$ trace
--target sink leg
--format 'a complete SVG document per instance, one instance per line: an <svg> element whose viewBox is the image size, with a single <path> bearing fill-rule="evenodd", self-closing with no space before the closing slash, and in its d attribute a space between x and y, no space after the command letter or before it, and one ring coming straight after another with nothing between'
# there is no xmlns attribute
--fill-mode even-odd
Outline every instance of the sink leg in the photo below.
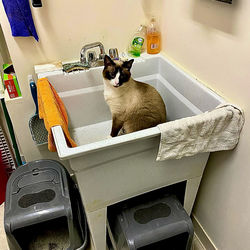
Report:
<svg viewBox="0 0 250 250"><path fill-rule="evenodd" d="M189 215L191 214L194 203L198 190L202 177L203 176L201 176L187 180L185 195L184 203L184 207L186 211Z"/></svg>
<svg viewBox="0 0 250 250"><path fill-rule="evenodd" d="M105 208L91 212L86 212L86 215L89 227L95 250L102 250L106 249L106 228L107 212L107 208Z"/></svg>

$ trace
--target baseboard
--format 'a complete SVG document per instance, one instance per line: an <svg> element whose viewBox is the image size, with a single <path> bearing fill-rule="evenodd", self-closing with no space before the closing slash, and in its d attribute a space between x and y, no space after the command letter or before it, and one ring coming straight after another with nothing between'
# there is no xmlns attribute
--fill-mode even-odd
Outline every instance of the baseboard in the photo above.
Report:
<svg viewBox="0 0 250 250"><path fill-rule="evenodd" d="M200 241L197 235L195 234L197 233L194 233L193 242L192 241L192 246L191 250L206 250L205 248Z"/></svg>
<svg viewBox="0 0 250 250"><path fill-rule="evenodd" d="M198 239L204 248L206 250L218 250L203 228L195 216L195 215L192 214L192 220L194 228L195 233Z"/></svg>

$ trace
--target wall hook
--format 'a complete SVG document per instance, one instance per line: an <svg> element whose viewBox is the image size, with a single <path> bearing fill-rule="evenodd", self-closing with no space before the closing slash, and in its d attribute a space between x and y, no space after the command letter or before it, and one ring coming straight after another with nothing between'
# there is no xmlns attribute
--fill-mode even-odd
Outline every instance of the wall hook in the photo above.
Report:
<svg viewBox="0 0 250 250"><path fill-rule="evenodd" d="M41 0L32 0L32 3L33 7L42 7L42 4Z"/></svg>

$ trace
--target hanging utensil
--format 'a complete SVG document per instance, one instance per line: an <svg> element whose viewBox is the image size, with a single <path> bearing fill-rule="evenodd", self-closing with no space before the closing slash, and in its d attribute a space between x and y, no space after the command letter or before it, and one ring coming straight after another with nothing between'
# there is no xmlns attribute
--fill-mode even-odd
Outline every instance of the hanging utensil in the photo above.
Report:
<svg viewBox="0 0 250 250"><path fill-rule="evenodd" d="M36 108L35 114L30 118L29 123L29 127L31 132L32 138L38 146L39 145L46 144L48 141L48 133L44 125L44 121L41 119L39 119L38 110L37 92L37 88L35 83L31 78L30 80L30 86L31 92Z"/></svg>

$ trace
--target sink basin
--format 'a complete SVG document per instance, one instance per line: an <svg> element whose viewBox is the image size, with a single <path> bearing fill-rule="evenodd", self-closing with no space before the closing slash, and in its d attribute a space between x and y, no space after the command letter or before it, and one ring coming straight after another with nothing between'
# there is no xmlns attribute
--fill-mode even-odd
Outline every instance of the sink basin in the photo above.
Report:
<svg viewBox="0 0 250 250"><path fill-rule="evenodd" d="M91 67L97 67L104 66L104 60L98 60L96 61L95 61L91 63Z"/></svg>
<svg viewBox="0 0 250 250"><path fill-rule="evenodd" d="M86 71L76 72L66 74L61 71L44 73L38 75L38 77L47 77L61 97L66 107L69 118L69 128L72 135L79 146L72 149L59 146L58 152L61 159L67 159L88 153L93 150L97 151L104 147L109 147L133 140L143 139L144 135L159 135L159 131L156 127L109 140L105 140L109 135L111 128L111 114L103 96L103 86L102 73L103 67L90 68ZM135 61L132 68L132 76L137 80L145 82L155 87L161 95L166 105L167 111L167 119L170 121L199 114L206 111L211 110L224 100L223 99L179 69L160 55L143 58L145 60ZM54 137L58 138L56 131ZM98 142L98 144L89 144ZM59 128L54 130L61 130Z"/></svg>
<svg viewBox="0 0 250 250"><path fill-rule="evenodd" d="M63 160L68 159L77 180L84 205L95 249L105 250L106 238L106 215L108 206L131 197L179 182L186 181L184 208L190 214L209 153L205 153L177 160L168 160L156 163L156 159L160 138L160 130L156 127L113 138L107 139L111 129L111 114L103 96L103 86L102 73L103 67L96 67L88 70L75 73L66 74L61 71L40 74L38 77L47 77L62 99L68 112L70 133L79 146L72 148L68 148L61 126L52 127L52 131L59 157ZM207 88L168 60L164 56L160 55L146 55L135 61L132 68L132 78L152 85L159 91L166 105L168 118L169 121L196 115L211 110L224 101L221 97Z"/></svg>

